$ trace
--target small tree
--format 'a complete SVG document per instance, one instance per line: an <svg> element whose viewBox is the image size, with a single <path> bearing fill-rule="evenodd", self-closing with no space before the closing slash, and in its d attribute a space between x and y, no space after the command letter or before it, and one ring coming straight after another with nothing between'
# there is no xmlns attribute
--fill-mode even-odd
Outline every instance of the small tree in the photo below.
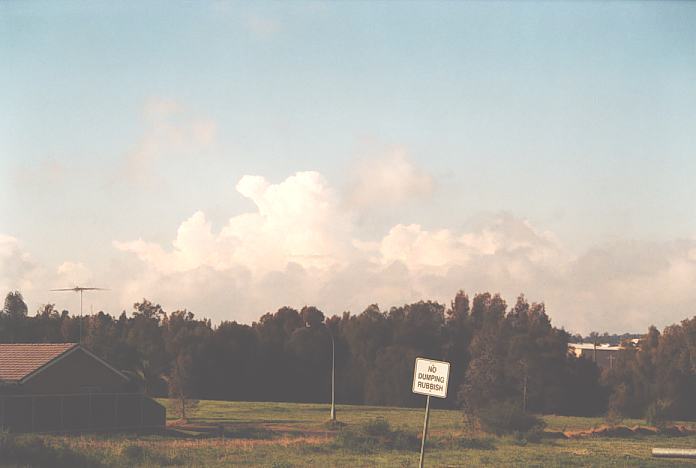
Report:
<svg viewBox="0 0 696 468"><path fill-rule="evenodd" d="M192 390L193 381L192 374L193 360L191 354L186 349L182 349L174 360L168 382L169 386L169 393L170 397L178 399L179 407L182 421L187 419L186 411L188 400Z"/></svg>

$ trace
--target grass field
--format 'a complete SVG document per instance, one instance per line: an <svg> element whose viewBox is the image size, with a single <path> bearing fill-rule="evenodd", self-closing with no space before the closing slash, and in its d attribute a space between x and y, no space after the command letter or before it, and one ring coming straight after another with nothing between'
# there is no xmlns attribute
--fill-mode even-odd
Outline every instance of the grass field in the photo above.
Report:
<svg viewBox="0 0 696 468"><path fill-rule="evenodd" d="M417 466L419 454L415 446L398 450L384 449L366 450L337 444L336 432L326 428L329 406L313 404L263 403L200 401L190 410L188 424L158 435L121 435L41 436L48 446L63 447L83 455L96 464L111 466L263 466L275 467L336 466ZM431 415L426 466L672 466L676 464L687 465L695 461L662 460L651 458L651 447L696 448L696 435L672 437L655 435L618 438L591 437L572 439L545 439L538 443L524 443L508 437L502 438L466 433L460 411L432 410ZM423 409L409 409L338 405L337 418L351 428L378 417L386 419L392 428L399 429L413 440L422 430ZM568 431L588 429L604 422L600 419L552 416L545 416L548 431ZM169 410L167 416L173 420L179 417L173 406L163 399ZM629 426L642 421L623 421Z"/></svg>

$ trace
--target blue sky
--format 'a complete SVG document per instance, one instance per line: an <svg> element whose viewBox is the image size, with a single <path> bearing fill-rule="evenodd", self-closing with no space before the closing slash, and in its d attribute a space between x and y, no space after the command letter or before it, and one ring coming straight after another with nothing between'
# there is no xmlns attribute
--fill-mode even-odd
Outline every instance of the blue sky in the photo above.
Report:
<svg viewBox="0 0 696 468"><path fill-rule="evenodd" d="M664 325L692 314L693 293L681 289L641 292L645 284L675 285L696 275L696 136L696 4L684 2L186 2L7 2L0 3L0 182L1 288L22 288L32 308L49 301L74 309L73 300L49 295L45 290L88 280L115 288L94 306L117 312L145 295L172 308L187 307L200 315L248 321L282 304L318 303L330 312L359 311L373 301L384 307L427 296L446 301L459 289L500 291L511 302L519 291L547 304L555 323L581 330L596 328L642 330L651 323ZM303 235L273 238L304 221L320 233L324 264L302 263ZM197 211L204 214L193 243L181 248L171 244ZM249 252L265 251L251 240L285 245L261 268ZM238 183L247 175L261 176L273 187L270 192L240 191ZM293 205L263 210L278 200L274 191L325 218L294 216ZM230 220L247 213L260 219L222 235ZM200 243L208 229L215 240L202 257ZM370 274L389 283L369 288L364 281ZM263 288L271 282L287 292L277 294ZM322 287L297 287L299 279ZM242 290L226 293L231 282Z"/></svg>

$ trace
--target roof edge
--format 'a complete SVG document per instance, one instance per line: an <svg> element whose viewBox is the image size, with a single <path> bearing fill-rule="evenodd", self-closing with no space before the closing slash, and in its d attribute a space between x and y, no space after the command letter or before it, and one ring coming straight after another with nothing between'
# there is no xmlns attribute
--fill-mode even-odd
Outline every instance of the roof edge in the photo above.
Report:
<svg viewBox="0 0 696 468"><path fill-rule="evenodd" d="M28 380L45 369L45 368L50 367L53 363L62 358L68 354L73 352L79 345L78 343L70 343L73 345L62 352L62 353L52 359L23 377L14 381L22 385L26 380ZM32 343L26 343L29 344L34 344ZM69 342L65 344L70 344Z"/></svg>
<svg viewBox="0 0 696 468"><path fill-rule="evenodd" d="M82 350L88 355L93 358L113 372L115 373L128 382L130 380L126 375L116 369L105 361L94 354L78 343L72 343L74 345L42 366L28 374L21 379L17 381L19 384L23 384L30 380L45 370L63 359L78 350Z"/></svg>

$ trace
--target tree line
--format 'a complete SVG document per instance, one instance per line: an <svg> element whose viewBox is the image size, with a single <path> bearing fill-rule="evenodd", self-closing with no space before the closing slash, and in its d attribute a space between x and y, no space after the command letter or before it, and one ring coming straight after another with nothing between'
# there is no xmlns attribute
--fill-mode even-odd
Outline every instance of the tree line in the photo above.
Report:
<svg viewBox="0 0 696 468"><path fill-rule="evenodd" d="M478 293L471 298L461 290L448 306L428 300L383 310L373 304L357 315L346 312L328 317L316 307L308 306L298 310L286 306L264 315L250 325L227 321L215 325L185 309L167 312L159 305L145 299L134 304L132 312L115 316L102 312L80 318L46 303L31 317L20 292L9 292L0 315L0 342L79 342L116 367L138 377L149 395L202 399L262 401L325 402L330 400L331 347L334 342L336 374L336 400L340 403L405 406L422 406L422 397L411 393L414 361L419 356L451 362L448 398L432 402L441 407L463 407L468 414L503 403L512 403L529 412L575 415L598 415L606 413L623 416L696 420L696 317L666 328L662 333L652 326L637 346L620 351L616 366L603 372L591 360L568 354L567 346L572 337L566 330L552 326L543 303L530 303L522 294L511 307L498 294Z"/></svg>

